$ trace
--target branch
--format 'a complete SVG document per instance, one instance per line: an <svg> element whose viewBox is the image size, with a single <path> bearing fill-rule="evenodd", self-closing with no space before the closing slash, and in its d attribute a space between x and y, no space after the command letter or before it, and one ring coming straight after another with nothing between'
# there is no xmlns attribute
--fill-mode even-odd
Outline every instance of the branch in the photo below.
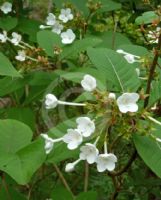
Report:
<svg viewBox="0 0 161 200"><path fill-rule="evenodd" d="M58 175L62 183L65 187L72 195L74 198L74 196L65 178L60 170L56 164L52 165L54 166L54 168Z"/></svg>
<svg viewBox="0 0 161 200"><path fill-rule="evenodd" d="M85 162L85 172L84 185L84 192L87 192L88 188L89 176L89 166L87 162Z"/></svg>
<svg viewBox="0 0 161 200"><path fill-rule="evenodd" d="M159 38L158 45L156 49L155 50L155 54L152 64L150 68L149 76L148 79L146 91L146 94L148 94L148 96L145 100L144 104L144 108L147 107L149 100L149 96L151 88L151 83L153 79L154 74L158 61L159 56L159 52L161 48L161 34L160 32Z"/></svg>

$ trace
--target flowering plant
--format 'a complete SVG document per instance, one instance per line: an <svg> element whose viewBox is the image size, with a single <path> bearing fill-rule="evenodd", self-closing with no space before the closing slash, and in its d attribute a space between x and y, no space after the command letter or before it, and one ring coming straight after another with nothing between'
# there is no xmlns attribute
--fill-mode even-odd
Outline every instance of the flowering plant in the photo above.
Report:
<svg viewBox="0 0 161 200"><path fill-rule="evenodd" d="M161 157L161 51L161 6L158 5L158 1L142 1L138 3L134 2L130 4L117 0L92 0L76 1L72 0L36 1L0 1L0 117L0 199L19 199L25 200L40 199L45 200L54 199L80 200L113 199L135 199L139 200L160 199Z"/></svg>

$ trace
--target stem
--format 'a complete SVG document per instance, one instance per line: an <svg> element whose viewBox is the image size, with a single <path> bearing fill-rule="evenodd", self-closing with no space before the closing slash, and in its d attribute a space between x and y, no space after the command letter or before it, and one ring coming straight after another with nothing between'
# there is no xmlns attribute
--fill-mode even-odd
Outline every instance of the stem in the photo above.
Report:
<svg viewBox="0 0 161 200"><path fill-rule="evenodd" d="M74 196L65 178L56 164L52 165L54 166L54 168L58 175L61 181L65 187L72 195L74 198Z"/></svg>
<svg viewBox="0 0 161 200"><path fill-rule="evenodd" d="M149 76L148 79L146 91L146 94L148 94L148 96L145 100L144 104L144 108L147 107L149 100L149 96L151 88L151 83L153 79L154 74L158 61L159 56L159 52L161 48L161 34L160 32L159 38L158 45L156 49L155 50L155 54L152 64L150 68Z"/></svg>
<svg viewBox="0 0 161 200"><path fill-rule="evenodd" d="M80 103L74 103L61 101L59 99L58 104L63 105L77 106L86 106L86 104Z"/></svg>
<svg viewBox="0 0 161 200"><path fill-rule="evenodd" d="M107 154L108 153L107 150L107 142L105 140L104 145L104 153Z"/></svg>
<svg viewBox="0 0 161 200"><path fill-rule="evenodd" d="M86 161L85 164L85 172L84 185L84 192L87 192L88 190L89 176L89 165Z"/></svg>

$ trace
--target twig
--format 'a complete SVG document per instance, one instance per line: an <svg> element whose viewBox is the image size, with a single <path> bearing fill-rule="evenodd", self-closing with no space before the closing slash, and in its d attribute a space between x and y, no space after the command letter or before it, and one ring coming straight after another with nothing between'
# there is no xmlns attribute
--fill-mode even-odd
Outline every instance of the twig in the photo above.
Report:
<svg viewBox="0 0 161 200"><path fill-rule="evenodd" d="M159 56L159 52L161 48L161 34L160 32L159 38L158 45L156 49L155 50L155 54L152 64L150 68L149 76L148 79L146 91L146 94L148 94L148 96L145 100L144 104L144 108L147 107L149 100L149 96L151 88L151 83L153 79L154 74L158 61Z"/></svg>
<svg viewBox="0 0 161 200"><path fill-rule="evenodd" d="M85 173L84 186L84 192L87 192L88 188L89 178L89 166L87 162L85 162Z"/></svg>
<svg viewBox="0 0 161 200"><path fill-rule="evenodd" d="M54 168L58 175L61 181L65 187L70 193L71 191L72 196L74 197L74 196L65 178L60 170L56 164L52 165L54 166Z"/></svg>

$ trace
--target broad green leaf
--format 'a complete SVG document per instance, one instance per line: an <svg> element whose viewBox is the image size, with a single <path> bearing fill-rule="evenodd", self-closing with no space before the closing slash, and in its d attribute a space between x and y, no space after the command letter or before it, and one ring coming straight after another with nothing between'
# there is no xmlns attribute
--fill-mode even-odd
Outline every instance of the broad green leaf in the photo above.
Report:
<svg viewBox="0 0 161 200"><path fill-rule="evenodd" d="M100 0L101 4L101 8L97 10L99 11L96 12L107 12L120 9L121 8L121 4L111 0L106 1L108 0ZM94 1L97 2L97 0Z"/></svg>
<svg viewBox="0 0 161 200"><path fill-rule="evenodd" d="M0 80L0 85L3 87L0 87L0 95L1 97L16 91L17 90L24 87L27 83L29 79L29 77L21 78L17 78L5 77L1 79Z"/></svg>
<svg viewBox="0 0 161 200"><path fill-rule="evenodd" d="M7 114L7 118L12 119L14 119L24 123L27 125L34 131L35 127L35 118L33 110L29 109L31 108L16 107L12 107L12 108L7 109L6 114Z"/></svg>
<svg viewBox="0 0 161 200"><path fill-rule="evenodd" d="M146 136L140 136L135 134L133 137L134 141L137 151L140 156L151 170L158 176L161 178L161 148L160 143L158 143L150 138ZM161 138L161 133L160 131L161 129L158 129L157 133L155 135L160 138Z"/></svg>
<svg viewBox="0 0 161 200"><path fill-rule="evenodd" d="M30 128L26 125L25 124L15 120L8 119L6 120L0 120L0 153L10 153L12 154L16 152L24 147L30 143L32 138L32 132Z"/></svg>
<svg viewBox="0 0 161 200"><path fill-rule="evenodd" d="M1 17L0 22L0 28L4 30L9 31L16 27L18 22L17 18L11 17L12 16L8 16L6 17Z"/></svg>
<svg viewBox="0 0 161 200"><path fill-rule="evenodd" d="M135 21L135 22L137 25L146 24L152 23L153 21L159 19L159 16L153 11L146 11L148 12L144 12L142 15L142 16L137 17Z"/></svg>
<svg viewBox="0 0 161 200"><path fill-rule="evenodd" d="M11 63L7 57L0 52L0 75L15 77L22 77L16 70Z"/></svg>
<svg viewBox="0 0 161 200"><path fill-rule="evenodd" d="M52 192L51 196L53 200L74 200L71 193L63 187L59 186L56 186Z"/></svg>
<svg viewBox="0 0 161 200"><path fill-rule="evenodd" d="M106 80L112 83L114 87L116 87L119 91L124 92L133 91L133 92L137 90L140 84L138 77L135 70L122 56L115 52L115 51L103 48L89 48L87 51L90 59L94 65L106 78Z"/></svg>
<svg viewBox="0 0 161 200"><path fill-rule="evenodd" d="M96 36L101 39L102 39L102 42L96 46L98 47L102 47L107 48L116 49L121 45L129 44L130 46L131 42L125 35L124 35L120 33L113 33L113 31L106 31L108 32L101 33L97 33Z"/></svg>
<svg viewBox="0 0 161 200"><path fill-rule="evenodd" d="M42 164L45 161L46 157L44 150L44 143L42 140L42 139L34 142L25 147L16 153L11 155L5 154L4 155L3 163L0 158L0 169L10 175L17 183L22 185L27 184L30 180L32 176L36 171Z"/></svg>
<svg viewBox="0 0 161 200"><path fill-rule="evenodd" d="M29 35L29 37L30 41L35 42L36 42L36 36L38 31L40 30L39 27L41 23L35 20L22 17L19 18L19 23L17 29L19 31L25 34Z"/></svg>
<svg viewBox="0 0 161 200"><path fill-rule="evenodd" d="M40 47L44 49L48 56L54 57L54 48L56 47L60 47L60 48L64 45L62 45L60 36L57 34L47 30L42 30L44 31L39 31L37 34L37 41Z"/></svg>
<svg viewBox="0 0 161 200"><path fill-rule="evenodd" d="M151 91L149 101L149 106L150 106L154 105L157 101L161 99L161 80L157 81L153 81L151 87Z"/></svg>
<svg viewBox="0 0 161 200"><path fill-rule="evenodd" d="M94 37L90 37L80 40L75 41L73 44L65 46L63 49L63 51L60 57L62 59L67 58L71 58L71 56L77 55L79 52L84 51L89 47L94 47L102 41L101 39Z"/></svg>
<svg viewBox="0 0 161 200"><path fill-rule="evenodd" d="M121 45L117 48L120 49L121 49L129 53L139 56L144 56L148 54L149 54L148 50L144 47L136 45L126 44L128 45Z"/></svg>
<svg viewBox="0 0 161 200"><path fill-rule="evenodd" d="M79 194L76 198L76 200L97 200L97 193L94 191L87 191L89 192L84 192Z"/></svg>

